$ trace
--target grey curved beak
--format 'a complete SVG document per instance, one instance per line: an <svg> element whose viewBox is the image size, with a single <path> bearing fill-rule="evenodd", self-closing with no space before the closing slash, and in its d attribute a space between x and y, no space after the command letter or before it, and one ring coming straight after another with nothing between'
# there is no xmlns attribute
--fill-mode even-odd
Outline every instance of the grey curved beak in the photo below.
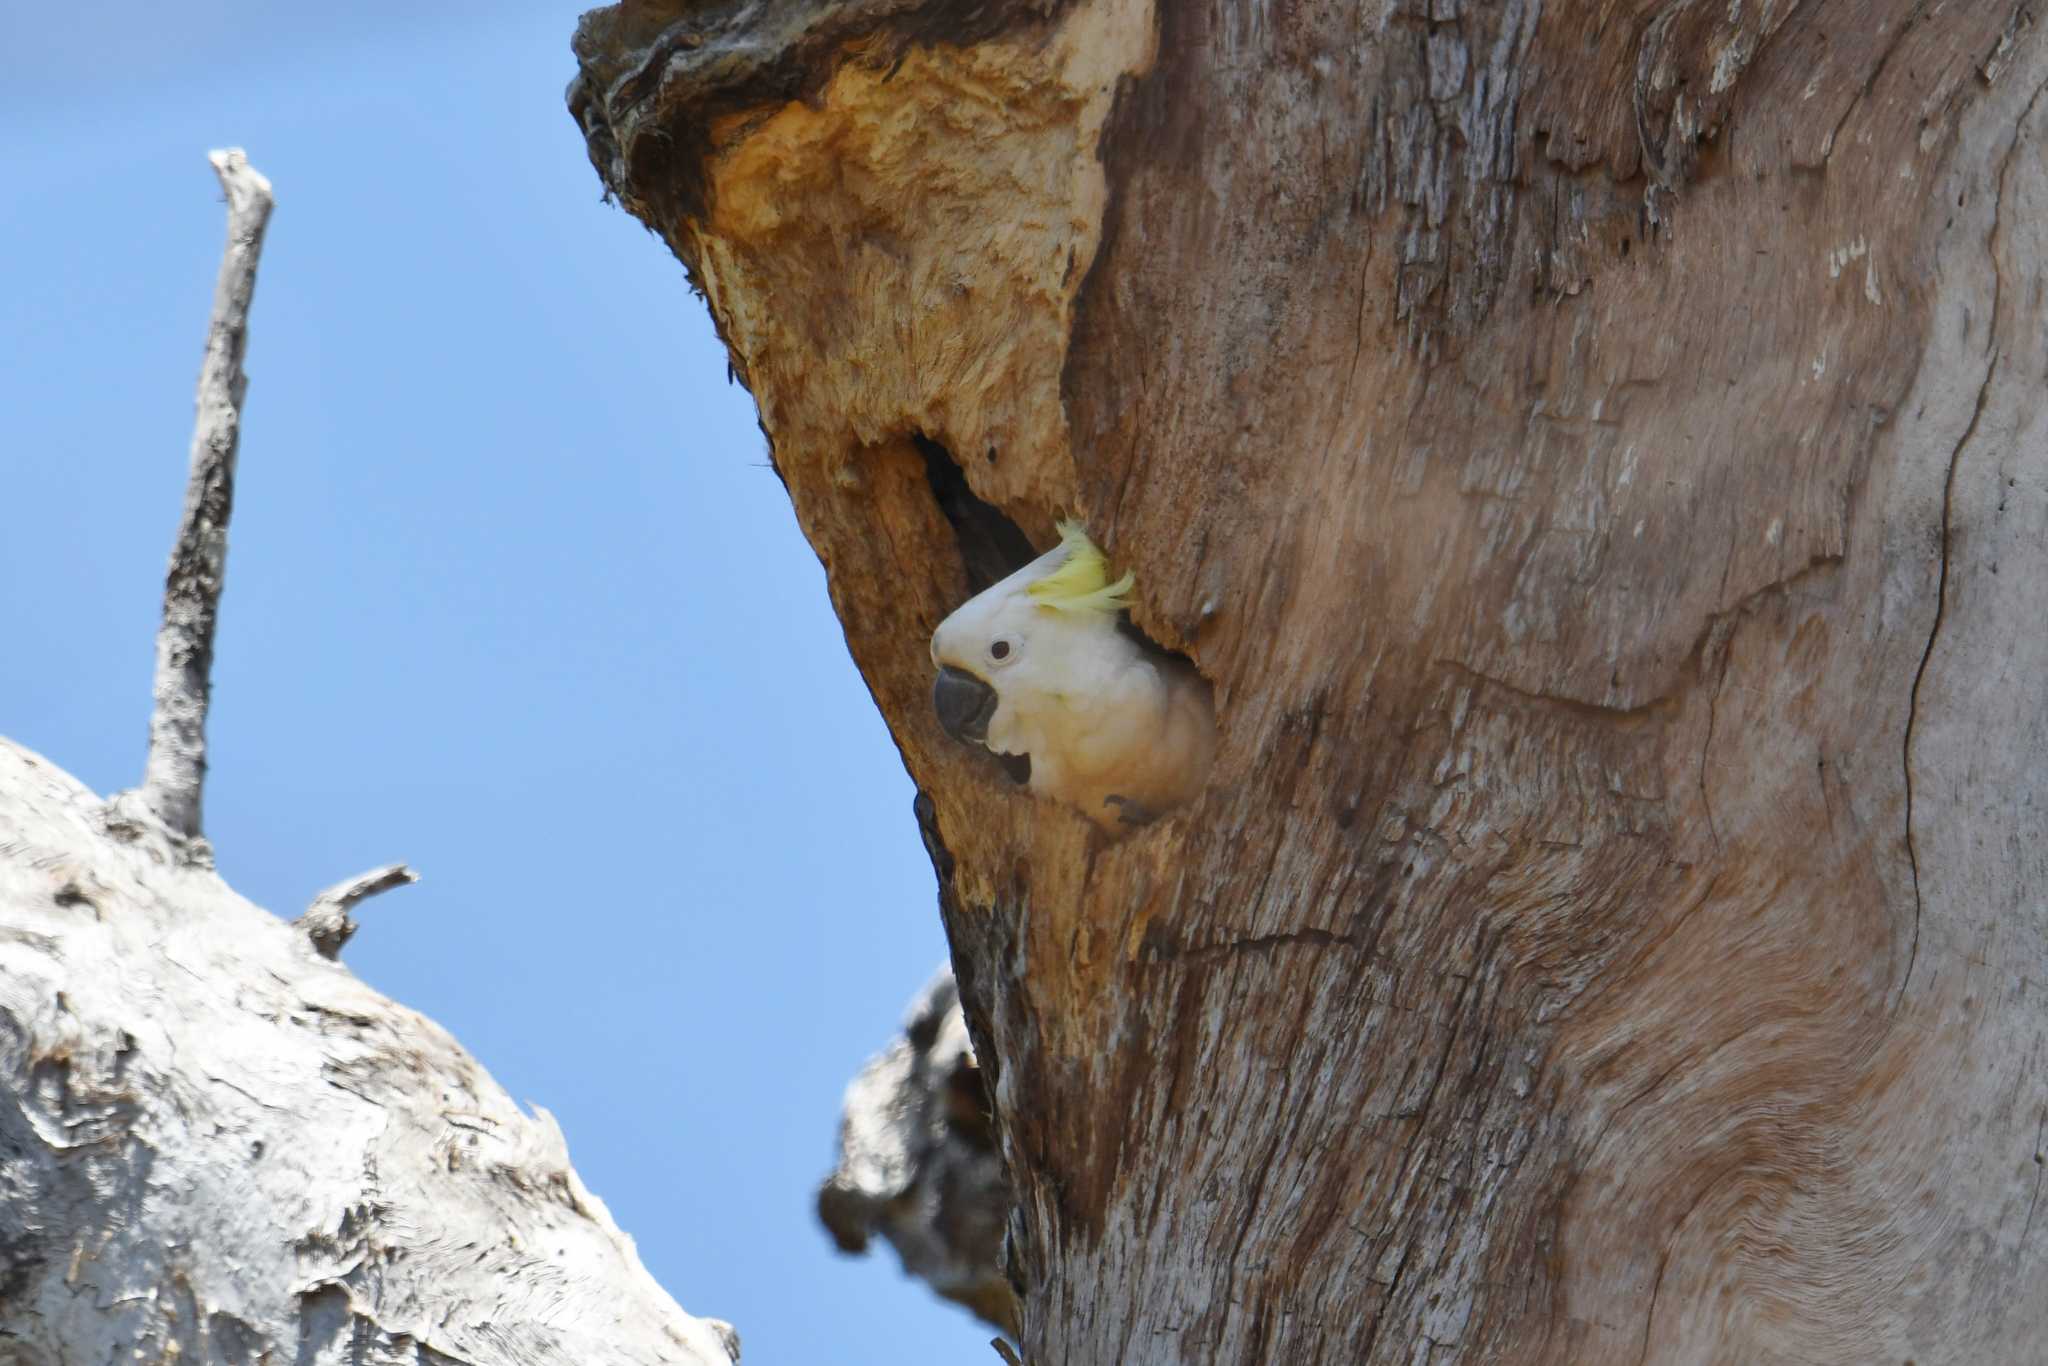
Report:
<svg viewBox="0 0 2048 1366"><path fill-rule="evenodd" d="M939 721L948 734L959 740L972 743L985 743L989 722L998 703L997 693L988 684L966 672L947 666L940 669L933 688L933 705Z"/></svg>

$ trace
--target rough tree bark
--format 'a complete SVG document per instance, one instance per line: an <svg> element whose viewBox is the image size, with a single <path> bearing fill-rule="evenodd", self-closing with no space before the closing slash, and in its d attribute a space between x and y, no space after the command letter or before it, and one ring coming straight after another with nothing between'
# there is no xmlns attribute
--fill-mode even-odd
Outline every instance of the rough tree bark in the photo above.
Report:
<svg viewBox="0 0 2048 1366"><path fill-rule="evenodd" d="M206 767L205 730L219 603L224 586L227 545L246 376L243 368L247 331L264 234L274 202L270 182L249 164L240 148L213 152L210 157L229 207L228 236L219 272L197 393L186 500L167 575L162 621L159 629L149 747L143 782L135 794L143 811L203 858L202 800Z"/></svg>
<svg viewBox="0 0 2048 1366"><path fill-rule="evenodd" d="M129 1362L323 1366L707 1366L739 1359L731 1326L686 1315L641 1266L631 1242L571 1168L561 1132L544 1110L527 1115L444 1030L366 987L334 959L354 928L347 910L364 897L413 879L402 864L363 875L322 893L298 924L288 924L235 895L215 874L200 827L208 673L222 585L246 323L269 188L236 152L213 155L231 206L229 240L202 373L191 479L167 584L149 762L143 787L107 804L45 761L0 738L0 1361L12 1366Z"/></svg>
<svg viewBox="0 0 2048 1366"><path fill-rule="evenodd" d="M1021 1207L1012 1245L1030 1361L2017 1361L2048 1340L2042 1211L2048 909L2043 905L2048 447L2043 285L2048 50L2029 4L1861 0L1375 0L1151 5L1142 0L633 0L584 17L570 102L603 183L685 262L748 385L860 666L917 782L963 994ZM1121 843L1015 791L942 735L927 707L931 627L1062 512L1076 513L1138 581L1136 621L1214 681L1225 742L1204 801Z"/></svg>
<svg viewBox="0 0 2048 1366"><path fill-rule="evenodd" d="M985 1090L951 973L940 973L914 1000L901 1037L870 1062L848 1087L841 1120L838 1163L818 1191L818 1216L843 1252L862 1253L877 1234L895 1248L906 1272L927 1282L940 1295L965 1306L987 1322L1014 1334L1017 1327L1017 1301L1003 1262L1003 1243L1013 1201L990 1128Z"/></svg>

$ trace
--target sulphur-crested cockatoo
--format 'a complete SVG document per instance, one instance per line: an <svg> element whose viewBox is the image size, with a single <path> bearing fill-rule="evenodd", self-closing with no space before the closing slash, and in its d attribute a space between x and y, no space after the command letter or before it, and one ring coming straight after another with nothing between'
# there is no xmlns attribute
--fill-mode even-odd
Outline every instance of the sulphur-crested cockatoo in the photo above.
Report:
<svg viewBox="0 0 2048 1366"><path fill-rule="evenodd" d="M1216 746L1211 689L1188 663L1152 647L1119 625L1134 578L1129 573L1110 583L1106 559L1078 525L1062 522L1060 545L958 607L935 631L930 648L937 670L934 707L948 734L1014 760L1028 759L1028 784L1034 792L1070 803L1107 828L1143 823L1198 794Z"/></svg>

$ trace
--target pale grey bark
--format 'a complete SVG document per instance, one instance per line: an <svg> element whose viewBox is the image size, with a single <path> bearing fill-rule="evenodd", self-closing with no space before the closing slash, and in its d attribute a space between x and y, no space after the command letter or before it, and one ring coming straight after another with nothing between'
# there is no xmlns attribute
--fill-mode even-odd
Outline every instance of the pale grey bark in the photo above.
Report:
<svg viewBox="0 0 2048 1366"><path fill-rule="evenodd" d="M727 1326L687 1316L644 1270L629 1239L571 1169L562 1133L545 1110L526 1114L446 1032L320 955L297 929L238 896L212 870L187 866L164 833L110 836L93 793L42 759L0 740L0 1360L15 1366L110 1362L499 1365L728 1362Z"/></svg>
<svg viewBox="0 0 2048 1366"><path fill-rule="evenodd" d="M158 636L149 752L139 799L146 812L175 834L193 842L202 836L202 793L206 767L205 728L216 623L223 584L245 377L243 366L247 324L264 235L273 202L270 182L251 166L239 148L209 154L228 203L227 238L217 282L198 387L186 499L167 574L162 621Z"/></svg>
<svg viewBox="0 0 2048 1366"><path fill-rule="evenodd" d="M230 228L201 380L190 486L166 590L148 771L143 786L107 804L56 767L0 738L0 1366L75 1366L128 1361L233 1366L588 1366L592 1363L707 1366L739 1360L731 1325L685 1314L642 1267L632 1243L570 1166L562 1133L544 1109L527 1115L443 1029L367 987L334 960L361 898L414 879L404 864L381 868L330 888L292 925L239 898L214 872L200 826L206 702L236 448L245 325L270 191L238 151L213 155L229 204Z"/></svg>
<svg viewBox="0 0 2048 1366"><path fill-rule="evenodd" d="M319 953L330 959L336 958L358 927L349 913L354 906L363 900L389 890L416 882L419 876L407 865L400 863L377 868L329 887L315 896L306 912L295 922Z"/></svg>

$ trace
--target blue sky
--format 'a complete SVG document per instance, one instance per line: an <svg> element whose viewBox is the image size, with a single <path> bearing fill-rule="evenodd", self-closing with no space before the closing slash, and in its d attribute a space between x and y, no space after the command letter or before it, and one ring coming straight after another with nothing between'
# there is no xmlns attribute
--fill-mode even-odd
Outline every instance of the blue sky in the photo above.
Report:
<svg viewBox="0 0 2048 1366"><path fill-rule="evenodd" d="M600 192L562 101L575 8L530 3L315 6L236 3L0 8L1 411L6 421L7 530L0 537L0 730L107 792L133 783L143 762L155 613L184 478L192 396L224 222L207 150L241 144L278 192L251 325L243 447L216 672L206 824L225 877L255 901L294 915L320 887L383 861L410 860L424 881L368 904L346 959L363 978L449 1027L511 1092L557 1114L581 1174L636 1239L647 1265L687 1309L735 1321L750 1364L992 1362L985 1329L903 1278L892 1253L842 1260L811 1216L812 1189L830 1164L840 1092L944 954L930 871L908 813L913 789L846 650L817 565L767 464L750 398L725 380L724 356L678 262Z"/></svg>

